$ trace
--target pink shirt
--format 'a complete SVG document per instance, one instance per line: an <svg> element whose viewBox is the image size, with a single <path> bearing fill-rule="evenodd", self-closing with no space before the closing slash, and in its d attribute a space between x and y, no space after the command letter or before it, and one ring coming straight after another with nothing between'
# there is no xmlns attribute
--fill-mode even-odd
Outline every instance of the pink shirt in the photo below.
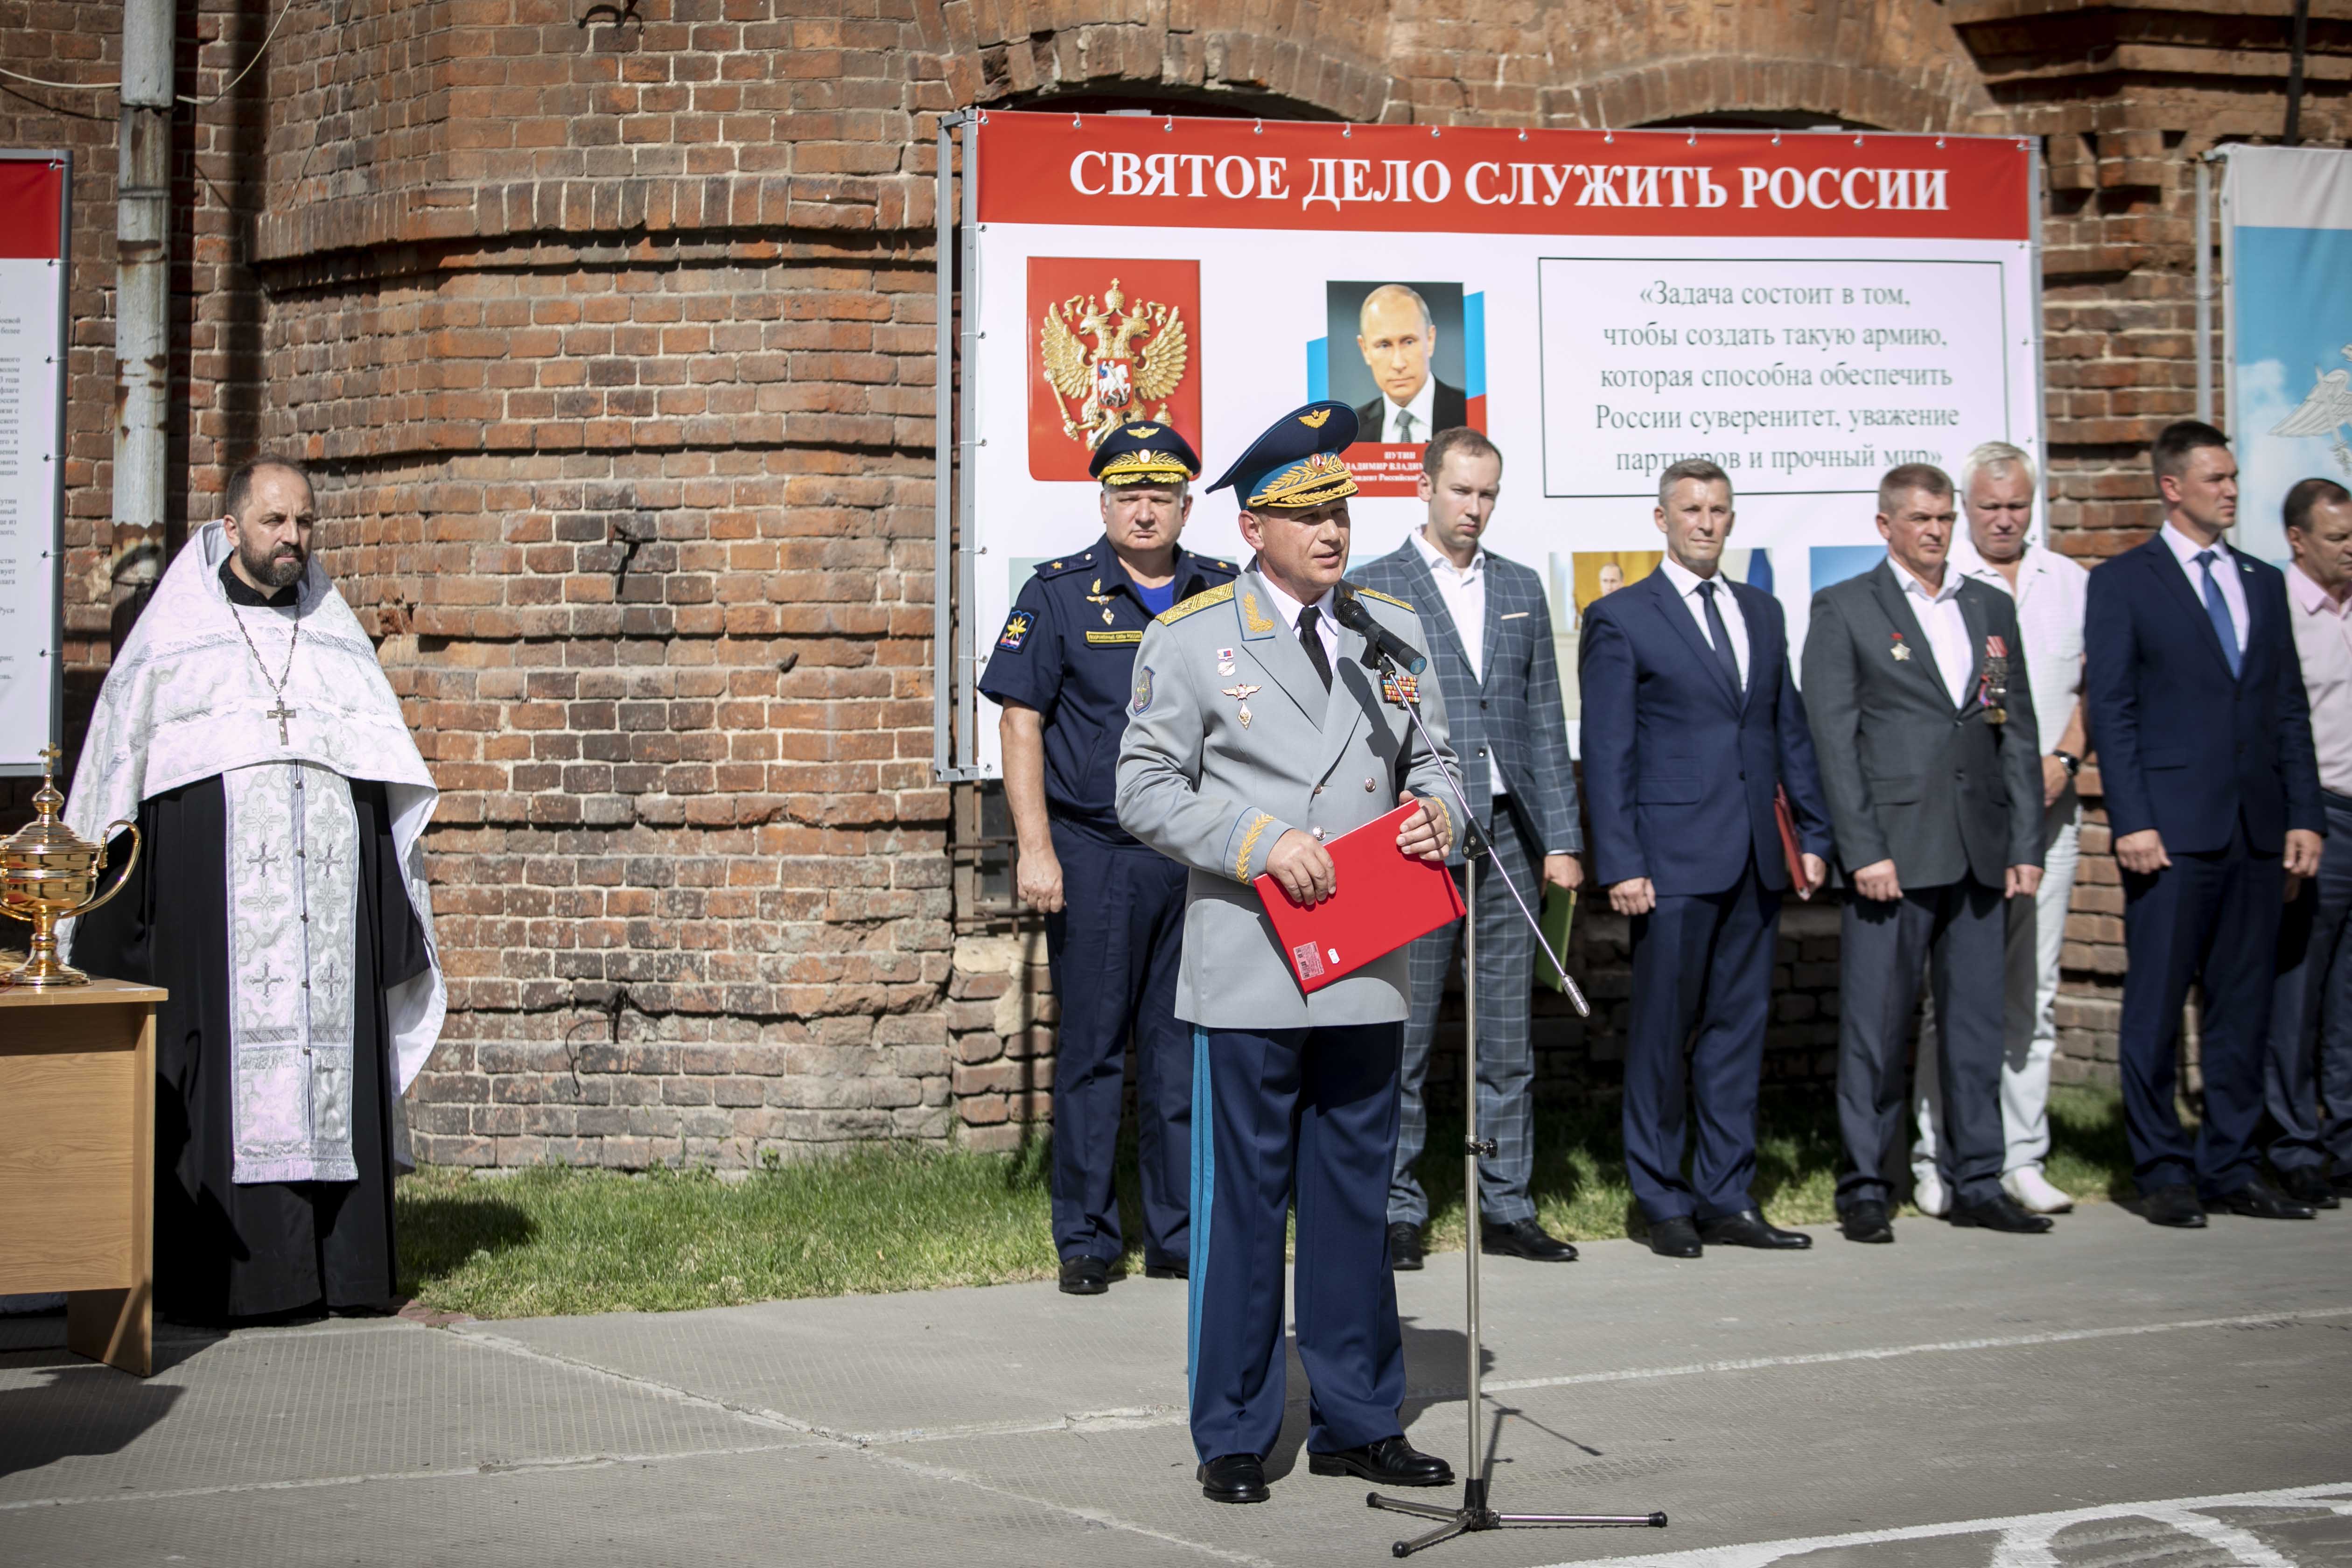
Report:
<svg viewBox="0 0 2352 1568"><path fill-rule="evenodd" d="M2321 784L2330 791L2352 796L2352 618L2347 618L2352 605L2340 605L2297 566L2292 564L2285 573L2289 596L2294 611L2290 618L2310 707L2310 719Z"/></svg>

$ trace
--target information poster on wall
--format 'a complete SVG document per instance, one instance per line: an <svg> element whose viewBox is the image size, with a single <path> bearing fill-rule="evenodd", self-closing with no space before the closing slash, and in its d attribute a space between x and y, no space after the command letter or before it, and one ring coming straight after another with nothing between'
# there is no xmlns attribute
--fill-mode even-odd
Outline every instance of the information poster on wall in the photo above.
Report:
<svg viewBox="0 0 2352 1568"><path fill-rule="evenodd" d="M1414 489L1428 434L1454 425L1481 428L1504 452L1503 490L1487 544L1545 576L1573 718L1575 644L1584 606L1655 567L1663 542L1653 518L1659 471L1684 457L1711 458L1732 476L1738 503L1731 572L1780 595L1801 639L1811 591L1876 562L1875 483L1891 465L1918 459L1953 469L1976 443L2005 439L2042 456L2033 144L2020 139L1820 133L1548 132L987 112L972 126L978 222L969 237L967 400L974 659L982 669L1014 594L1035 563L1085 548L1102 530L1085 459L1121 421L1167 419L1192 439L1212 479L1275 417L1308 399L1339 398L1360 410L1353 553L1359 562L1398 548L1426 514ZM1243 552L1232 494L1199 495L1184 543L1217 555ZM982 701L975 728L981 771L995 772L995 714Z"/></svg>
<svg viewBox="0 0 2352 1568"><path fill-rule="evenodd" d="M64 153L0 151L0 775L38 773L41 751L58 736L61 724L61 602L63 409L69 165Z"/></svg>
<svg viewBox="0 0 2352 1568"><path fill-rule="evenodd" d="M2241 468L2240 513L2232 542L2241 550L2283 565L2289 560L2282 515L2286 492L2303 478L2322 477L2352 486L2352 151L2324 149L2229 146L2222 191L2227 337L2228 424Z"/></svg>

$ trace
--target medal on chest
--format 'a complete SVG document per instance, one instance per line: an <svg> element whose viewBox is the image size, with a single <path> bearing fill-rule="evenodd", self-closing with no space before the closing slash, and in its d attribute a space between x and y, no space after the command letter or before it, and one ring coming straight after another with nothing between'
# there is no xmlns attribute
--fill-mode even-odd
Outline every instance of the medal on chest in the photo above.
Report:
<svg viewBox="0 0 2352 1568"><path fill-rule="evenodd" d="M1908 662L1912 658L1912 651L1900 630L1891 633L1892 642L1890 651L1893 658L1898 662Z"/></svg>
<svg viewBox="0 0 2352 1568"><path fill-rule="evenodd" d="M1401 707L1418 703L1418 677L1409 673L1401 674L1390 669L1382 674L1381 695L1384 700Z"/></svg>
<svg viewBox="0 0 2352 1568"><path fill-rule="evenodd" d="M1251 724L1252 713L1247 700L1260 690L1262 687L1253 684L1239 683L1222 689L1221 694L1235 700L1238 703L1237 717L1244 730Z"/></svg>
<svg viewBox="0 0 2352 1568"><path fill-rule="evenodd" d="M1995 725L2005 723L2007 717L2005 704L2008 692L2009 660L2004 638L1994 634L1986 637L1984 668L1980 677L1979 697L1986 723Z"/></svg>

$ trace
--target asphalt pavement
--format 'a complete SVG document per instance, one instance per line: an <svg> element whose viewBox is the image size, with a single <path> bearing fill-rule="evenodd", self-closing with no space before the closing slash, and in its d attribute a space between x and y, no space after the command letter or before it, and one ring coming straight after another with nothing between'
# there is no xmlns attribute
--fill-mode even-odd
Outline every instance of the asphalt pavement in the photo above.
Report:
<svg viewBox="0 0 2352 1568"><path fill-rule="evenodd" d="M492 1321L339 1321L221 1335L160 1330L158 1374L143 1383L70 1355L59 1318L0 1320L0 1564L394 1565L831 1563L1316 1565L1382 1562L1415 1521L1367 1509L1365 1485L1307 1473L1304 1380L1292 1358L1292 1405L1265 1506L1221 1507L1200 1498L1184 1421L1185 1286L1132 1277L1089 1300L1036 1285L779 1303L685 1313ZM2299 1224L2218 1217L2204 1233L2163 1232L2109 1205L2091 1205L2041 1238L1906 1222L1894 1247L1859 1247L1822 1228L1811 1253L1664 1261L1632 1241L1591 1244L1572 1266L1486 1260L1484 1365L1496 1507L1521 1512L1667 1513L1666 1529L1503 1531L1439 1546L1419 1562L1491 1568L1609 1561L1700 1568L2173 1568L2352 1564L2352 1210ZM1414 1442L1462 1464L1466 1438L1463 1258L1442 1254L1402 1283Z"/></svg>

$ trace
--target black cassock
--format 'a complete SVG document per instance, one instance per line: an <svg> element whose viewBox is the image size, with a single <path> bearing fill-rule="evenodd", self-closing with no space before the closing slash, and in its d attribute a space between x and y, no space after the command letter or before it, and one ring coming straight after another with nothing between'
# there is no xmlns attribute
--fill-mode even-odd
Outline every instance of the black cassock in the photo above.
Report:
<svg viewBox="0 0 2352 1568"><path fill-rule="evenodd" d="M232 1065L226 942L227 891L225 793L216 774L144 799L138 815L143 853L127 885L112 901L79 921L71 960L89 973L167 987L170 997L157 1007L154 1259L157 1310L182 1321L208 1323L306 1310L388 1310L397 1303L393 1203L393 1075L385 992L427 970L429 955L399 869L383 784L350 780L358 828L352 1133L357 1182L235 1184ZM128 833L110 846L109 864L121 864L131 849ZM266 602L238 582L230 590L244 604Z"/></svg>

